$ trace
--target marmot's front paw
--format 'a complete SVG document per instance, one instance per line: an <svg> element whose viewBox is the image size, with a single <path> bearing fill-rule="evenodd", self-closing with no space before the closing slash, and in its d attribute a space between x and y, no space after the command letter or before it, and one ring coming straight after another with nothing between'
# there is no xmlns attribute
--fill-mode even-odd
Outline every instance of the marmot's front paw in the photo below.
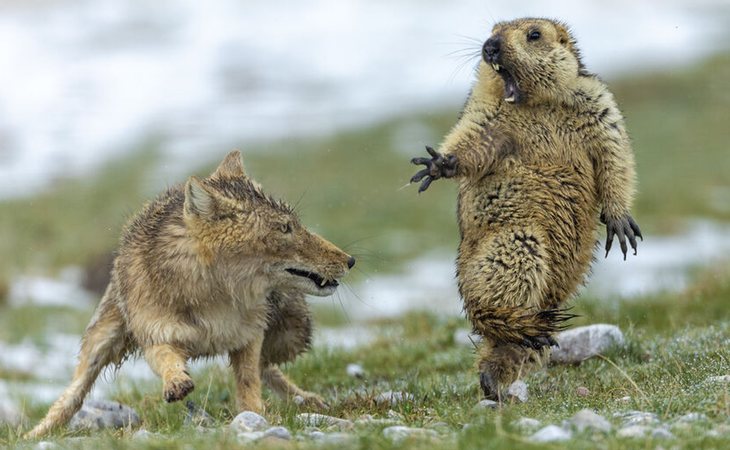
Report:
<svg viewBox="0 0 730 450"><path fill-rule="evenodd" d="M538 350L542 349L544 347L558 346L557 342L552 336L548 335L540 335L536 336L528 336L524 337L522 342L522 346Z"/></svg>
<svg viewBox="0 0 730 450"><path fill-rule="evenodd" d="M628 214L617 218L608 217L602 212L600 221L606 224L607 236L605 247L606 252L605 256L607 257L612 246L614 235L618 237L623 255L625 261L628 248L626 242L627 236L635 256L637 253L637 244L636 237L639 237L643 242L643 237L638 225L632 217Z"/></svg>
<svg viewBox="0 0 730 450"><path fill-rule="evenodd" d="M429 146L425 147L431 158L419 157L414 158L410 161L413 164L426 166L426 168L419 171L410 179L411 183L422 181L418 191L419 193L424 191L428 188L432 181L441 178L447 178L455 176L456 172L456 167L457 161L455 155L450 155L444 156Z"/></svg>

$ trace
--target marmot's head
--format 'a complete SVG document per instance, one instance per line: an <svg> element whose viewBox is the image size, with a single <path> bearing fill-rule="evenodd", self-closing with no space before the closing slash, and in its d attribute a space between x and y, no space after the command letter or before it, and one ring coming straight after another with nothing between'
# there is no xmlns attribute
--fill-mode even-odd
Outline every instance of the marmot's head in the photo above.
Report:
<svg viewBox="0 0 730 450"><path fill-rule="evenodd" d="M492 77L495 72L500 76L504 86L504 101L511 103L538 102L562 98L574 83L577 77L586 74L574 39L568 30L567 26L559 22L547 19L528 18L498 23L494 26L492 35L482 46L482 62L479 69L481 75Z"/></svg>

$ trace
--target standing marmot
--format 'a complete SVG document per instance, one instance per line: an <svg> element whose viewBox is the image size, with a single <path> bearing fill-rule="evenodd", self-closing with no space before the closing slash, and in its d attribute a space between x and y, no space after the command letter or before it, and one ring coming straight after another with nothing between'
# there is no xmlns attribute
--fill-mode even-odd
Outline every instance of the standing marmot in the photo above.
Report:
<svg viewBox="0 0 730 450"><path fill-rule="evenodd" d="M642 234L629 212L635 189L634 159L621 113L605 84L583 67L575 41L563 23L544 19L520 19L495 25L492 36L484 43L477 78L460 119L443 141L439 153L427 147L431 158L414 158L411 162L427 166L413 177L411 182L423 181L418 192L424 191L434 179L455 177L459 180L458 217L461 237L457 262L458 283L465 310L475 330L485 338L477 356L481 385L487 398L498 398L502 387L515 380L530 362L539 362L554 342L552 336L570 316L560 309L583 281L592 259L598 214L607 227L606 256L616 234L626 259L627 239L636 254L636 238Z"/></svg>

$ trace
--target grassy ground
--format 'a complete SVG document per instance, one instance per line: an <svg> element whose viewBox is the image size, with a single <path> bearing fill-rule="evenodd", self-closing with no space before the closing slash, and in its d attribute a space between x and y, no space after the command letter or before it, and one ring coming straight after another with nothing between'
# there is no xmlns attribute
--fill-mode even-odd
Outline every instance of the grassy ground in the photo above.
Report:
<svg viewBox="0 0 730 450"><path fill-rule="evenodd" d="M471 410L479 396L473 366L473 349L454 343L453 331L467 325L462 319L438 317L425 311L371 325L382 330L377 341L352 351L316 349L287 369L294 379L307 388L322 393L333 406L330 414L354 419L363 414L386 415L388 409L374 404L371 394L390 389L412 392L416 401L394 408L408 426L430 426L443 421L444 437L440 443L406 442L403 446L417 448L515 448L531 446L510 422L524 415L557 424L581 408L590 407L610 418L612 412L639 409L656 412L665 422L692 410L707 414L708 420L683 429L672 429L678 440L664 443L649 439L632 443L609 436L581 435L571 444L578 448L653 448L662 444L691 448L728 448L730 437L708 438L704 431L728 422L730 399L727 384L705 384L706 377L730 374L730 322L726 303L730 295L730 273L723 268L701 271L688 291L608 304L583 298L577 308L582 317L573 323L617 322L627 334L629 346L576 367L555 367L530 377L531 402L495 411L478 412ZM415 187L401 188L413 172L408 157L422 153L423 144L435 144L457 117L449 110L398 118L373 127L326 138L278 142L243 151L248 169L268 190L297 204L306 223L359 257L358 267L370 274L395 271L411 258L438 248L456 248L455 193L453 183L436 183L425 196L416 196ZM684 71L611 82L634 139L641 186L635 212L647 236L676 230L686 217L705 217L720 221L730 220L730 160L725 122L730 115L730 55L719 56ZM124 220L161 186L156 180L167 177L157 167L155 145L150 145L85 179L60 181L51 190L36 197L0 202L0 299L14 275L31 271L51 272L67 264L86 264L113 248ZM221 433L202 434L183 426L183 407L162 404L156 383L119 390L115 398L136 408L148 430L162 433L164 437L144 443L130 441L128 432L104 432L83 440L64 439L64 447L158 448L227 448L235 444L235 438ZM27 338L42 344L48 331L80 333L91 312L62 308L0 308L0 342L19 342ZM224 425L234 415L229 375L215 368L194 375L199 386L192 397ZM270 398L267 417L298 432L303 428L292 420L297 411L293 406ZM378 427L357 429L353 448L391 448ZM345 365L359 361L369 373L364 382L346 376ZM18 445L16 430L0 427L0 445ZM328 323L339 323L338 313L322 308L317 317ZM34 407L27 412L33 422L40 419L46 408ZM28 375L0 371L0 379L20 379ZM577 386L586 386L592 394L584 398L575 395ZM222 149L200 173L205 173L228 149ZM259 446L314 446L309 443L263 444ZM460 431L464 423L475 424L468 431Z"/></svg>

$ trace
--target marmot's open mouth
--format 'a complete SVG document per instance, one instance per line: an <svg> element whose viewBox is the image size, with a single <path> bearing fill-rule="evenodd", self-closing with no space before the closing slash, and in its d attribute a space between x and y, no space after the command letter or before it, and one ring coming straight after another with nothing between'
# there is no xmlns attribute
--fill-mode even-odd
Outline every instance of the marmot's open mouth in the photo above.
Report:
<svg viewBox="0 0 730 450"><path fill-rule="evenodd" d="M316 286L320 288L333 287L337 287L339 284L337 280L327 280L319 274L303 270L291 268L287 268L286 271L294 275L302 277L308 278L314 282Z"/></svg>
<svg viewBox="0 0 730 450"><path fill-rule="evenodd" d="M505 87L505 94L504 101L511 103L519 103L522 99L522 94L514 77L505 67L497 63L491 63L492 68L502 77Z"/></svg>

